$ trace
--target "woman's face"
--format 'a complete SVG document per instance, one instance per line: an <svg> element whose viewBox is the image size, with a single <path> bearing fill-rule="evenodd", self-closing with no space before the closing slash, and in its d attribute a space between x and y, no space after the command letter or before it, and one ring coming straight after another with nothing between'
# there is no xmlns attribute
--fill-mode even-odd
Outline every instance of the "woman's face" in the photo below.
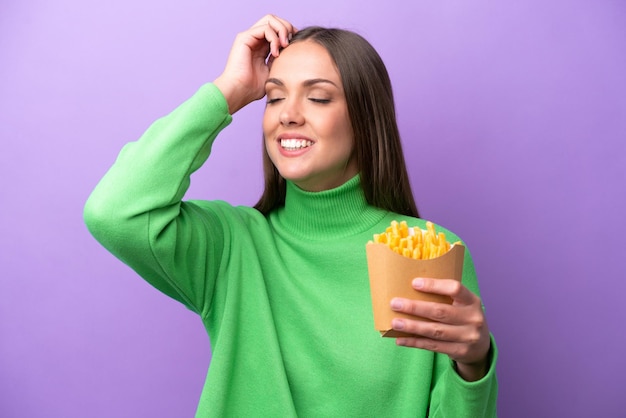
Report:
<svg viewBox="0 0 626 418"><path fill-rule="evenodd" d="M266 84L266 95L267 103L263 120L263 129L266 149L273 163L284 178L293 182L302 189L309 191L320 191L338 187L358 173L354 151L354 138L349 118L346 101L340 76L330 56L324 47L312 41L299 41L285 48L272 64Z"/></svg>

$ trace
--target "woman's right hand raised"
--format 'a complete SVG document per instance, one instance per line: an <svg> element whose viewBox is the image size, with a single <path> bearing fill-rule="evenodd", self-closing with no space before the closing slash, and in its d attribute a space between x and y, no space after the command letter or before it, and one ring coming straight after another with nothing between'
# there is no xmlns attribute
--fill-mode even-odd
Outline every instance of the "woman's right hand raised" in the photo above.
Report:
<svg viewBox="0 0 626 418"><path fill-rule="evenodd" d="M227 100L230 114L234 113L249 103L265 96L265 85L269 72L268 62L279 55L279 50L289 44L290 36L298 30L289 22L274 15L267 15L261 19L249 29L238 34L231 49L224 71L214 82L223 94Z"/></svg>

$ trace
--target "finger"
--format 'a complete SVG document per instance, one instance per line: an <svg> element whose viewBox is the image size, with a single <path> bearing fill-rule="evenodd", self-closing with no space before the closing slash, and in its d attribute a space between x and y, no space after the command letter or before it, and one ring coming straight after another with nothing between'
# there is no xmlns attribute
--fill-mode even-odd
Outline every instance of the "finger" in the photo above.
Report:
<svg viewBox="0 0 626 418"><path fill-rule="evenodd" d="M280 37L280 33L268 22L259 26L256 26L250 29L251 33L258 41L262 41L267 43L270 55L276 57L279 55L280 48L283 46L283 42ZM284 30L281 32L285 33Z"/></svg>
<svg viewBox="0 0 626 418"><path fill-rule="evenodd" d="M392 321L392 328L397 331L401 331L404 333L411 334L417 337L423 337L435 340L455 342L459 340L459 327L438 322L431 322L420 320L410 320L402 318L394 318Z"/></svg>
<svg viewBox="0 0 626 418"><path fill-rule="evenodd" d="M416 317L430 319L428 320L449 324L460 324L464 323L462 316L462 312L459 312L460 308L444 303L425 301L413 300L401 298L394 298L391 302L391 306L392 310L410 315Z"/></svg>
<svg viewBox="0 0 626 418"><path fill-rule="evenodd" d="M463 363L470 364L485 359L489 351L490 343L490 337L488 329L482 331L466 332L462 334L463 338L457 341L449 341L437 339L416 335L415 336L401 337L396 339L396 344L400 346L420 348L449 355L454 360Z"/></svg>
<svg viewBox="0 0 626 418"><path fill-rule="evenodd" d="M422 292L443 295L451 297L454 302L466 305L475 303L478 297L460 282L456 280L448 279L420 278L415 278L412 283L412 287L416 290Z"/></svg>
<svg viewBox="0 0 626 418"><path fill-rule="evenodd" d="M409 337L396 338L396 343L398 346L418 348L448 355L453 360L465 359L471 351L467 345L444 341L435 340L427 338L416 337L416 338Z"/></svg>
<svg viewBox="0 0 626 418"><path fill-rule="evenodd" d="M268 25L265 30L265 37L270 46L270 52L271 56L278 57L281 44L278 34Z"/></svg>
<svg viewBox="0 0 626 418"><path fill-rule="evenodd" d="M296 29L292 24L285 20L274 15L269 14L265 16L256 23L252 28L263 28L266 40L272 45L271 50L273 55L277 56L277 53L281 47L286 47L289 43L290 38L293 33L295 33Z"/></svg>
<svg viewBox="0 0 626 418"><path fill-rule="evenodd" d="M278 33L281 44L282 47L286 47L289 43L291 37L297 30L291 23L286 20L274 15L268 15L268 24Z"/></svg>
<svg viewBox="0 0 626 418"><path fill-rule="evenodd" d="M278 42L278 35L266 24L258 24L239 34L243 43L247 45L252 51L256 51L266 49L269 54L272 41L273 42Z"/></svg>
<svg viewBox="0 0 626 418"><path fill-rule="evenodd" d="M420 338L427 338L433 340L457 343L472 344L481 338L481 328L474 327L473 324L467 325L453 325L437 322L432 322L420 320L410 320L402 318L393 318L392 323L393 329Z"/></svg>

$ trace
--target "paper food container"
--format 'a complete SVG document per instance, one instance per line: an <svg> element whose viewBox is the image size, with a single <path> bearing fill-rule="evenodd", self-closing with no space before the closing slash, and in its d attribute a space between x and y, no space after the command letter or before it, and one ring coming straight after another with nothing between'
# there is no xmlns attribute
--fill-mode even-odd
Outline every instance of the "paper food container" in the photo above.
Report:
<svg viewBox="0 0 626 418"><path fill-rule="evenodd" d="M366 250L375 328L384 337L395 337L408 336L409 334L393 330L391 323L393 318L415 319L417 317L393 311L390 306L391 299L397 297L418 300L452 303L451 297L431 294L415 290L412 286L412 282L416 277L443 278L461 281L462 276L465 247L459 244L453 245L448 252L436 258L424 260L417 260L400 255L389 248L386 244L378 243L367 243Z"/></svg>

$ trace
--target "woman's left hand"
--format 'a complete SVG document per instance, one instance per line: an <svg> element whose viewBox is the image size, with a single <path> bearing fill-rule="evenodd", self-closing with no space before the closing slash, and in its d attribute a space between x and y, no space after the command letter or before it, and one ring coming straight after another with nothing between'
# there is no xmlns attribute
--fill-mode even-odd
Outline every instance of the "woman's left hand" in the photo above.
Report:
<svg viewBox="0 0 626 418"><path fill-rule="evenodd" d="M474 381L483 377L487 373L490 344L490 335L480 298L458 281L445 279L417 278L413 281L413 287L421 292L446 295L452 298L452 304L422 301L400 298L394 298L391 302L391 307L394 311L429 319L433 322L418 319L411 320L396 318L391 322L394 329L414 336L396 338L397 345L420 348L448 355L456 364L459 375L469 381Z"/></svg>

